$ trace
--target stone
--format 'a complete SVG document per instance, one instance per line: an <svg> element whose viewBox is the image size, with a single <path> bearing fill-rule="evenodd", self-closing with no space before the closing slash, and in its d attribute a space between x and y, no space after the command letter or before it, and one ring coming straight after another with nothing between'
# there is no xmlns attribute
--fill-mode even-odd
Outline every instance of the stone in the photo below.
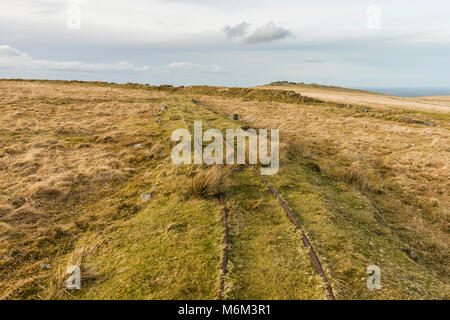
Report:
<svg viewBox="0 0 450 320"><path fill-rule="evenodd" d="M47 263L40 263L40 268L43 269L50 269L51 267L51 265Z"/></svg>
<svg viewBox="0 0 450 320"><path fill-rule="evenodd" d="M409 251L409 253L408 254L411 259L417 262L419 259L418 255L413 251Z"/></svg>
<svg viewBox="0 0 450 320"><path fill-rule="evenodd" d="M412 259L413 261L418 262L419 258L417 254L413 251L409 249L405 249L407 250L403 250L408 256L408 257Z"/></svg>
<svg viewBox="0 0 450 320"><path fill-rule="evenodd" d="M156 118L155 123L159 123L157 124L161 123L161 119L157 119Z"/></svg>
<svg viewBox="0 0 450 320"><path fill-rule="evenodd" d="M160 111L167 111L168 109L168 107L166 105L162 104L160 106Z"/></svg>
<svg viewBox="0 0 450 320"><path fill-rule="evenodd" d="M153 193L145 192L141 194L141 198L142 202L146 202L150 200L152 196L152 194Z"/></svg>
<svg viewBox="0 0 450 320"><path fill-rule="evenodd" d="M234 114L230 117L232 121L233 119L234 121L238 120L238 114Z"/></svg>

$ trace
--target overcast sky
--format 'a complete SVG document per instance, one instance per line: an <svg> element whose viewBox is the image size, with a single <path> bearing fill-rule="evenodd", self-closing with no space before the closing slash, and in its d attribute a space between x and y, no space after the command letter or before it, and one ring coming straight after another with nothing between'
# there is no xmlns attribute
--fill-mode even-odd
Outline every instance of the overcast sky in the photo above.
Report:
<svg viewBox="0 0 450 320"><path fill-rule="evenodd" d="M177 85L200 84L240 86L252 86L278 80L339 85L349 87L418 87L429 86L450 87L450 2L446 0L314 0L126 0L0 0L0 78L37 78L95 80L117 82L135 82L155 84L168 83Z"/></svg>

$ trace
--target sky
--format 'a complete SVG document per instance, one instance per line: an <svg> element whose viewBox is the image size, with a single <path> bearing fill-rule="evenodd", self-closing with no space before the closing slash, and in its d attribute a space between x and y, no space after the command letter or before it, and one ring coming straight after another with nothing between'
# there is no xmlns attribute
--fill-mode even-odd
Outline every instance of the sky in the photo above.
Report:
<svg viewBox="0 0 450 320"><path fill-rule="evenodd" d="M235 86L253 86L281 80L355 87L450 87L450 2L446 0L314 0L126 0L0 0L0 78L31 78L105 81L122 83L131 82L156 84L192 85L199 84Z"/></svg>

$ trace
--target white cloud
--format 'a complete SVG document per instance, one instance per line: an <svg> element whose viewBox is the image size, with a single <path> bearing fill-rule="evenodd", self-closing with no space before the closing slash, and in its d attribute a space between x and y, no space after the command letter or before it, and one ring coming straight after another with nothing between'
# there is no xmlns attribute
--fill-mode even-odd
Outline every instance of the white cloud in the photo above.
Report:
<svg viewBox="0 0 450 320"><path fill-rule="evenodd" d="M247 43L253 43L268 42L284 38L292 35L291 31L288 30L281 27L277 27L273 22L270 22L265 25L255 30L253 34L249 36L246 40Z"/></svg>
<svg viewBox="0 0 450 320"><path fill-rule="evenodd" d="M188 71L212 72L217 72L221 71L221 70L220 66L216 64L212 65L203 65L195 63L189 62L175 62L166 66L166 68L170 69Z"/></svg>
<svg viewBox="0 0 450 320"><path fill-rule="evenodd" d="M29 56L22 52L18 50L7 45L1 45L0 48L0 59L5 58L21 58L25 59L30 57Z"/></svg>
<svg viewBox="0 0 450 320"><path fill-rule="evenodd" d="M147 71L151 68L147 66L137 67L128 62L121 62L110 64L92 64L75 61L55 61L34 59L27 54L7 45L0 45L0 68L5 69L11 69L34 70L57 71L70 71L93 72L129 71L137 71L135 72Z"/></svg>
<svg viewBox="0 0 450 320"><path fill-rule="evenodd" d="M240 37L246 35L247 33L248 28L250 25L250 24L244 21L234 26L233 27L228 25L224 27L223 31L224 31L228 39L229 38Z"/></svg>

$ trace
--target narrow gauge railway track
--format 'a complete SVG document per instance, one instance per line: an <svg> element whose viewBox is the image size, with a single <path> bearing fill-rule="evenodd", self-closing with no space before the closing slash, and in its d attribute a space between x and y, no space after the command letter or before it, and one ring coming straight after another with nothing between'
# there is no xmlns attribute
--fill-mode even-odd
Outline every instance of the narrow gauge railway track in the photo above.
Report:
<svg viewBox="0 0 450 320"><path fill-rule="evenodd" d="M285 212L289 219L296 228L301 234L303 244L308 250L311 259L315 269L321 277L326 287L327 292L330 300L334 300L336 299L331 286L326 275L319 258L314 249L309 239L306 234L301 227L298 221L295 217L292 211L283 199L275 189L271 185L256 169L252 167L246 162L245 162L244 166L253 172L256 177L259 178L275 197L278 201L282 208ZM222 138L222 141L225 146L231 150L236 154L234 147L230 145ZM218 129L213 126L206 120L202 120L212 129ZM207 108L204 108L207 110L218 116L218 114ZM193 110L190 110L198 117L198 113ZM186 121L183 115L184 120Z"/></svg>

